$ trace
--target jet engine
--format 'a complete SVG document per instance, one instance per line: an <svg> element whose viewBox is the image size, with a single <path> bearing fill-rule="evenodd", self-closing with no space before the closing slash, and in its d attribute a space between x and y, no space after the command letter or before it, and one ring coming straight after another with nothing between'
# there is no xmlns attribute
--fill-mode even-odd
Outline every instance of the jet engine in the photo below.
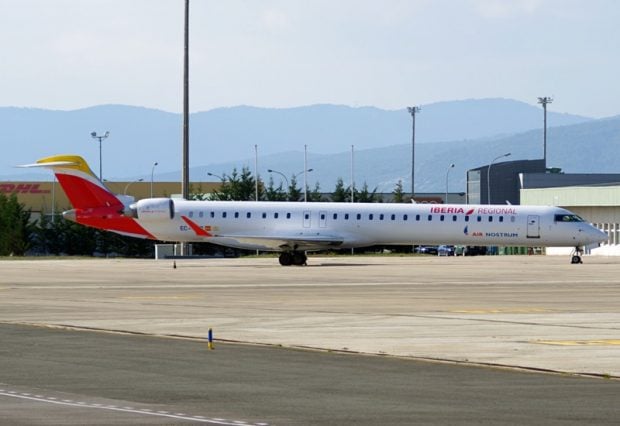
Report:
<svg viewBox="0 0 620 426"><path fill-rule="evenodd" d="M146 199L140 200L130 206L130 216L139 220L147 222L150 221L159 221L172 220L174 217L174 203L172 199L166 198L156 198L152 199Z"/></svg>

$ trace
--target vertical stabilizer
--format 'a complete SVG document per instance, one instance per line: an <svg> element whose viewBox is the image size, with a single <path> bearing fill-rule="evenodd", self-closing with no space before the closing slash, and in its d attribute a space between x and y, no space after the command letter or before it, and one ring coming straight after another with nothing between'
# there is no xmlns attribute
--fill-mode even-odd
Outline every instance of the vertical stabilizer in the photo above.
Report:
<svg viewBox="0 0 620 426"><path fill-rule="evenodd" d="M117 207L122 208L123 204L114 194L110 192L100 180L94 174L86 162L81 156L73 155L57 155L38 160L37 165L52 169L71 203L73 207L79 209L105 207Z"/></svg>

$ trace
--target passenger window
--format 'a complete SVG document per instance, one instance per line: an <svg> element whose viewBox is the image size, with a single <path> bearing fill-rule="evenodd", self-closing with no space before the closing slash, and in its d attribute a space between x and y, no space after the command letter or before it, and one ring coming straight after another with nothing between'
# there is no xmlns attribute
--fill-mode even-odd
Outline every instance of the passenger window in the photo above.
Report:
<svg viewBox="0 0 620 426"><path fill-rule="evenodd" d="M391 220L394 221L396 217L396 215L394 214L391 215Z"/></svg>
<svg viewBox="0 0 620 426"><path fill-rule="evenodd" d="M222 218L226 218L227 214L226 212L222 212Z"/></svg>
<svg viewBox="0 0 620 426"><path fill-rule="evenodd" d="M379 219L379 220L383 221L381 220L384 220L384 214L380 214Z"/></svg>
<svg viewBox="0 0 620 426"><path fill-rule="evenodd" d="M409 215L405 214L403 216L403 221L407 221L408 220L408 216Z"/></svg>
<svg viewBox="0 0 620 426"><path fill-rule="evenodd" d="M432 215L428 215L427 219L429 220L427 221L432 221Z"/></svg>
<svg viewBox="0 0 620 426"><path fill-rule="evenodd" d="M493 222L493 216L489 216L488 219L489 222Z"/></svg>
<svg viewBox="0 0 620 426"><path fill-rule="evenodd" d="M215 212L213 211L210 212L210 217L213 218L215 217Z"/></svg>
<svg viewBox="0 0 620 426"><path fill-rule="evenodd" d="M465 222L469 222L470 216L465 216Z"/></svg>
<svg viewBox="0 0 620 426"><path fill-rule="evenodd" d="M482 217L481 216L477 216L477 221L480 222L482 221Z"/></svg>
<svg viewBox="0 0 620 426"><path fill-rule="evenodd" d="M267 213L265 212L262 213L262 218L265 219L267 218Z"/></svg>
<svg viewBox="0 0 620 426"><path fill-rule="evenodd" d="M239 212L235 212L234 215L235 218L238 218L239 216Z"/></svg>
<svg viewBox="0 0 620 426"><path fill-rule="evenodd" d="M247 212L246 214L246 218L249 218L247 219L251 218L251 212Z"/></svg>
<svg viewBox="0 0 620 426"><path fill-rule="evenodd" d="M453 222L456 222L457 221L457 217L458 216L454 215L452 217Z"/></svg>
<svg viewBox="0 0 620 426"><path fill-rule="evenodd" d="M305 212L304 217L307 221L310 217L311 216L307 213L306 214Z"/></svg>
<svg viewBox="0 0 620 426"><path fill-rule="evenodd" d="M420 221L420 217L421 218L419 214L418 213L415 217L416 222L417 221Z"/></svg>
<svg viewBox="0 0 620 426"><path fill-rule="evenodd" d="M279 215L279 213L275 212L274 215L274 219L278 219Z"/></svg>
<svg viewBox="0 0 620 426"><path fill-rule="evenodd" d="M369 214L368 217L369 220L373 220L374 215L373 214Z"/></svg>
<svg viewBox="0 0 620 426"><path fill-rule="evenodd" d="M321 214L320 217L321 220L325 220L326 219L326 215L325 214Z"/></svg>
<svg viewBox="0 0 620 426"><path fill-rule="evenodd" d="M503 216L499 216L499 222L503 222L504 219Z"/></svg>
<svg viewBox="0 0 620 426"><path fill-rule="evenodd" d="M445 217L444 215L440 215L440 221L444 221Z"/></svg>
<svg viewBox="0 0 620 426"><path fill-rule="evenodd" d="M344 219L347 220L349 219L349 215L347 212L344 216Z"/></svg>
<svg viewBox="0 0 620 426"><path fill-rule="evenodd" d="M334 213L333 216L333 220L336 220L338 215L336 214L338 213Z"/></svg>
<svg viewBox="0 0 620 426"><path fill-rule="evenodd" d="M290 212L286 214L286 218L289 219L291 218L291 213Z"/></svg>
<svg viewBox="0 0 620 426"><path fill-rule="evenodd" d="M360 220L361 218L361 214L358 213L356 216L357 220Z"/></svg>

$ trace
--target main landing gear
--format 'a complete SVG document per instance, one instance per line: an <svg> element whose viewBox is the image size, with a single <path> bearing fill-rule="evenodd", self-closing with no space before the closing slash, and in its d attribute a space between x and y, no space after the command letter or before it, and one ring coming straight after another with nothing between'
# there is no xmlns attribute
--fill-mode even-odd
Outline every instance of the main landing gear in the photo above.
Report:
<svg viewBox="0 0 620 426"><path fill-rule="evenodd" d="M279 261L282 266L287 266L294 265L299 266L306 265L307 257L304 252L296 251L290 252L282 252L279 257Z"/></svg>
<svg viewBox="0 0 620 426"><path fill-rule="evenodd" d="M579 264L583 263L581 257L581 256L583 253L583 252L579 246L577 246L574 251L571 257L571 264Z"/></svg>

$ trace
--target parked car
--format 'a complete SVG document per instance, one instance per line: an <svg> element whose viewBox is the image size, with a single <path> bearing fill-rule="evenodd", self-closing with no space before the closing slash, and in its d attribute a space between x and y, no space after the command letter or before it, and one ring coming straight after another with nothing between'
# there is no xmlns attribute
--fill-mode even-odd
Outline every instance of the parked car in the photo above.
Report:
<svg viewBox="0 0 620 426"><path fill-rule="evenodd" d="M454 256L455 254L455 250L454 246L448 245L439 245L437 249L437 255L440 256Z"/></svg>
<svg viewBox="0 0 620 426"><path fill-rule="evenodd" d="M438 251L438 250L437 246L428 246L420 245L415 248L415 252L420 254L424 254L437 255Z"/></svg>

